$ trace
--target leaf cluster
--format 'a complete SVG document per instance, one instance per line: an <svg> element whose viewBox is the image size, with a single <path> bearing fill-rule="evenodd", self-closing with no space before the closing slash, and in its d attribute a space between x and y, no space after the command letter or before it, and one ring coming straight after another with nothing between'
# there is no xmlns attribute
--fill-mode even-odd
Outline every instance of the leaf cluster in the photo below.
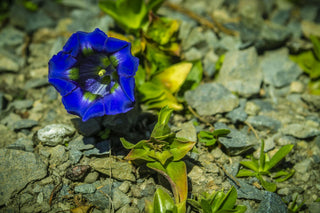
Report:
<svg viewBox="0 0 320 213"><path fill-rule="evenodd" d="M124 147L131 150L125 159L134 161L139 160L145 161L147 166L161 174L169 181L174 195L176 205L175 205L179 212L184 212L188 192L187 181L187 176L186 165L181 159L192 149L196 142L189 141L183 138L176 137L176 133L171 131L168 125L169 120L173 110L166 106L160 110L158 117L158 121L153 130L150 139L141 141L136 144L131 143L122 138L121 141ZM155 196L160 196L160 198L154 198L157 200L161 198L161 191ZM166 196L162 199L167 199Z"/></svg>
<svg viewBox="0 0 320 213"><path fill-rule="evenodd" d="M274 174L271 174L271 169L275 167L292 149L294 145L290 144L283 146L276 152L274 156L270 160L267 153L264 153L264 141L262 140L261 144L260 159L255 159L252 155L250 161L241 161L240 164L249 169L240 169L236 177L248 177L246 176L256 177L260 182L263 187L267 190L273 192L276 190L276 183L266 181L263 177L265 175L271 176L271 178L278 182L283 182L289 178L296 172L292 169L289 171L281 170Z"/></svg>
<svg viewBox="0 0 320 213"><path fill-rule="evenodd" d="M301 53L297 55L290 55L290 58L300 66L302 70L310 76L311 80L308 86L311 94L320 95L320 40L316 37L312 35L311 34L310 39L313 44L313 50L306 51Z"/></svg>
<svg viewBox="0 0 320 213"><path fill-rule="evenodd" d="M210 194L208 193L204 193L197 198L197 200L193 199L188 199L188 203L194 208L198 211L202 213L226 213L228 212L243 213L247 210L246 206L238 205L236 205L237 194L237 190L233 187L225 194L223 190L219 191L214 191L214 192Z"/></svg>

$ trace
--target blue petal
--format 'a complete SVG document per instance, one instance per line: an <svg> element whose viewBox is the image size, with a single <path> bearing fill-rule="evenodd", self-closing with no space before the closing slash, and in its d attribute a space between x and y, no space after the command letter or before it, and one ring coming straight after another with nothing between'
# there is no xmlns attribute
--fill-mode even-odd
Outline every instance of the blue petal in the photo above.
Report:
<svg viewBox="0 0 320 213"><path fill-rule="evenodd" d="M83 91L79 88L77 88L71 93L67 95L62 98L62 101L66 109L69 113L77 115L81 117L83 116L88 109L89 106L92 105L93 102L92 102L88 100L83 97Z"/></svg>
<svg viewBox="0 0 320 213"><path fill-rule="evenodd" d="M104 46L105 51L107 51L109 53L113 53L118 51L125 47L129 44L129 42L118 39L111 37L110 36Z"/></svg>
<svg viewBox="0 0 320 213"><path fill-rule="evenodd" d="M92 32L87 34L86 39L87 45L90 45L92 49L93 49L100 52L104 50L104 46L108 39L108 37L104 32L97 28Z"/></svg>
<svg viewBox="0 0 320 213"><path fill-rule="evenodd" d="M135 83L135 79L132 77L128 77L120 76L119 78L121 89L122 87L123 92L127 95L130 100L134 102L135 100L134 93Z"/></svg>
<svg viewBox="0 0 320 213"><path fill-rule="evenodd" d="M75 57L79 54L81 50L80 40L79 36L84 37L87 33L79 31L75 33L71 35L71 36L66 43L63 48L63 51L69 54L74 57Z"/></svg>
<svg viewBox="0 0 320 213"><path fill-rule="evenodd" d="M117 68L118 72L118 75L123 76L129 77L134 76L138 68L139 63L139 59L131 55L131 45L128 45L128 46L113 54L113 55L117 60L118 64Z"/></svg>
<svg viewBox="0 0 320 213"><path fill-rule="evenodd" d="M48 78L63 78L68 79L68 70L76 64L77 60L70 55L61 51L56 55L55 55L50 59L49 64L49 73Z"/></svg>
<svg viewBox="0 0 320 213"><path fill-rule="evenodd" d="M82 117L82 120L85 121L89 120L90 118L102 116L105 114L104 105L104 104L98 101L99 102L94 102L87 110Z"/></svg>
<svg viewBox="0 0 320 213"><path fill-rule="evenodd" d="M63 79L58 79L50 78L49 81L49 83L51 83L61 95L62 96L68 95L71 92L77 87L75 84L70 81Z"/></svg>
<svg viewBox="0 0 320 213"><path fill-rule="evenodd" d="M134 105L134 101L133 103L122 90L121 87L118 87L114 92L102 98L102 100L105 106L105 113L108 115L113 115L121 113L124 113L132 109Z"/></svg>

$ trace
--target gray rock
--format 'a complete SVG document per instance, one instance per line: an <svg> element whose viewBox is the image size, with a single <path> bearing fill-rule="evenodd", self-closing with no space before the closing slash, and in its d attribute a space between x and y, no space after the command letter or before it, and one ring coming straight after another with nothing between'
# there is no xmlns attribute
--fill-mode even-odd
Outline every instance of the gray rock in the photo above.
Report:
<svg viewBox="0 0 320 213"><path fill-rule="evenodd" d="M7 51L0 51L0 73L1 71L5 71L18 72L20 69L21 65L17 57L11 54L6 52Z"/></svg>
<svg viewBox="0 0 320 213"><path fill-rule="evenodd" d="M0 47L11 48L15 48L23 44L24 42L26 37L25 33L9 25L9 26L2 29L0 33L1 40L0 43Z"/></svg>
<svg viewBox="0 0 320 213"><path fill-rule="evenodd" d="M113 191L112 202L113 200L114 209L117 210L121 207L125 206L125 205L130 203L131 201L131 199L127 196L129 195L127 195L118 189L116 189Z"/></svg>
<svg viewBox="0 0 320 213"><path fill-rule="evenodd" d="M69 159L72 165L73 164L77 164L80 160L82 156L82 152L78 150L74 149L70 149L69 152Z"/></svg>
<svg viewBox="0 0 320 213"><path fill-rule="evenodd" d="M74 191L77 193L90 194L95 193L96 189L94 185L90 184L83 184L75 186Z"/></svg>
<svg viewBox="0 0 320 213"><path fill-rule="evenodd" d="M131 205L127 204L126 205L122 207L117 211L115 212L118 213L128 213L126 212L134 213L138 213L140 212L138 208L134 206L129 206Z"/></svg>
<svg viewBox="0 0 320 213"><path fill-rule="evenodd" d="M6 100L4 96L4 93L0 92L0 114L4 108L5 110L6 104Z"/></svg>
<svg viewBox="0 0 320 213"><path fill-rule="evenodd" d="M184 138L190 141L196 142L197 140L197 133L195 128L193 124L194 123L190 121L190 122L183 123L178 129L182 129L178 132L177 132L176 136L179 137Z"/></svg>
<svg viewBox="0 0 320 213"><path fill-rule="evenodd" d="M178 36L180 40L183 40L187 39L187 38L190 33L191 29L193 29L195 25L195 23L193 22L185 21L181 21L180 29L179 30L179 34Z"/></svg>
<svg viewBox="0 0 320 213"><path fill-rule="evenodd" d="M101 126L99 122L95 119L91 119L85 122L84 122L79 118L74 118L76 119L72 119L72 121L75 127L78 131L81 134L88 137L88 136L92 136L97 134L100 130L101 132Z"/></svg>
<svg viewBox="0 0 320 213"><path fill-rule="evenodd" d="M46 97L50 100L56 100L58 97L58 93L56 89L52 86L48 87L48 88L46 92Z"/></svg>
<svg viewBox="0 0 320 213"><path fill-rule="evenodd" d="M283 46L284 45L291 35L291 30L286 28L286 27L280 25L272 22L264 22L258 38L255 44L255 45L258 50L263 50L272 49Z"/></svg>
<svg viewBox="0 0 320 213"><path fill-rule="evenodd" d="M82 151L85 150L89 150L94 148L95 140L94 138L84 138L83 136L79 136L73 139L69 142L68 147L71 151L71 149Z"/></svg>
<svg viewBox="0 0 320 213"><path fill-rule="evenodd" d="M189 61L193 61L201 59L203 56L203 51L200 50L200 49L193 47L192 46L189 50L184 53L184 55L185 59Z"/></svg>
<svg viewBox="0 0 320 213"><path fill-rule="evenodd" d="M245 109L246 104L246 100L244 99L240 99L239 106L240 107L236 108L230 112L229 111L226 115L226 117L232 121L232 123L243 122L247 119L248 116L244 109Z"/></svg>
<svg viewBox="0 0 320 213"><path fill-rule="evenodd" d="M282 9L284 10L278 10L274 13L272 14L271 21L277 24L284 25L286 24L290 17L291 10L290 12L290 10L286 10Z"/></svg>
<svg viewBox="0 0 320 213"><path fill-rule="evenodd" d="M13 128L14 130L29 129L33 127L38 125L38 122L34 120L28 119L24 119L16 121L13 125Z"/></svg>
<svg viewBox="0 0 320 213"><path fill-rule="evenodd" d="M187 38L188 39L182 40L181 45L184 50L187 50L193 46L202 42L206 40L205 39L203 32L203 28L199 27L194 27L191 31Z"/></svg>
<svg viewBox="0 0 320 213"><path fill-rule="evenodd" d="M226 125L222 123L215 123L214 127L216 128L214 129L228 129L231 131L227 136L223 137L219 137L219 140L226 150L229 155L238 155L247 151L252 148L256 143L256 139L237 130L232 128L230 128Z"/></svg>
<svg viewBox="0 0 320 213"><path fill-rule="evenodd" d="M266 116L260 115L256 116L249 116L247 120L248 124L249 123L255 128L259 130L270 130L274 132L276 132L281 126L281 122L272 118Z"/></svg>
<svg viewBox="0 0 320 213"><path fill-rule="evenodd" d="M107 195L111 195L112 193L112 186L110 185L106 185L104 186L98 190L93 194L88 194L84 195L89 201L91 204L96 206L102 209L106 209L111 208L110 198L109 200L106 196Z"/></svg>
<svg viewBox="0 0 320 213"><path fill-rule="evenodd" d="M244 181L237 178L236 180L237 180L240 185L240 188L233 180L229 179L228 179L231 185L232 185L237 189L238 197L238 198L242 198L247 199L260 201L264 199L264 195L263 191L260 190L250 184L249 184Z"/></svg>
<svg viewBox="0 0 320 213"><path fill-rule="evenodd" d="M312 160L309 158L304 159L303 161L299 162L294 165L294 169L298 172L302 174L304 174L308 172L311 167L312 163Z"/></svg>
<svg viewBox="0 0 320 213"><path fill-rule="evenodd" d="M16 100L10 103L9 106L13 106L15 109L19 110L31 108L34 102L32 101L34 100L30 100L26 99L27 100Z"/></svg>
<svg viewBox="0 0 320 213"><path fill-rule="evenodd" d="M4 205L9 200L11 196L23 189L28 183L43 178L47 175L47 169L46 165L42 162L38 156L32 153L17 150L7 149L0 149L0 172L0 205Z"/></svg>
<svg viewBox="0 0 320 213"><path fill-rule="evenodd" d="M47 126L41 129L37 132L37 136L40 142L41 141L44 145L51 146L55 146L59 144L63 144L70 141L75 132L75 129L72 127L67 125L61 124L50 124L52 125L47 125Z"/></svg>
<svg viewBox="0 0 320 213"><path fill-rule="evenodd" d="M247 97L254 95L259 93L262 80L262 75L261 70L259 66L258 56L254 48L250 48L242 51L231 51L226 54L225 58L217 79L217 82L222 84L228 89L232 92L234 92L242 96Z"/></svg>
<svg viewBox="0 0 320 213"><path fill-rule="evenodd" d="M18 139L13 143L7 146L7 149L12 149L25 151L29 152L33 152L34 148L33 147L33 141L27 138L20 138Z"/></svg>
<svg viewBox="0 0 320 213"><path fill-rule="evenodd" d="M2 148L6 147L11 144L14 143L17 138L17 137L16 133L7 127L1 124L0 125L0 136L1 134L0 141L0 148Z"/></svg>
<svg viewBox="0 0 320 213"><path fill-rule="evenodd" d="M217 52L221 54L225 53L229 51L238 51L241 46L241 42L238 37L226 35L224 35L219 41L216 45L215 49L216 51Z"/></svg>
<svg viewBox="0 0 320 213"><path fill-rule="evenodd" d="M149 178L140 184L132 185L131 188L132 195L137 198L147 197L149 196L153 196L155 192L156 189L155 185L156 186L155 182L154 182L153 178Z"/></svg>
<svg viewBox="0 0 320 213"><path fill-rule="evenodd" d="M26 82L24 88L24 89L29 90L27 89L37 88L49 85L48 80L47 78L34 78L36 79L31 79Z"/></svg>
<svg viewBox="0 0 320 213"><path fill-rule="evenodd" d="M295 123L297 124L290 124L286 126L283 128L282 129L283 134L292 136L297 138L304 139L317 136L320 135L320 131L319 128L314 127L306 125L307 124L301 124Z"/></svg>
<svg viewBox="0 0 320 213"><path fill-rule="evenodd" d="M34 12L29 11L25 8L24 8L22 4L13 4L10 11L10 23L16 26L25 29L27 32L31 32L43 27L49 27L54 25L54 21L40 9Z"/></svg>
<svg viewBox="0 0 320 213"><path fill-rule="evenodd" d="M253 102L252 101L248 101L245 106L245 112L249 115L257 115L261 109L260 106Z"/></svg>
<svg viewBox="0 0 320 213"><path fill-rule="evenodd" d="M315 111L320 111L320 96L318 95L303 94L302 97L301 97L303 101L307 103L309 108Z"/></svg>
<svg viewBox="0 0 320 213"><path fill-rule="evenodd" d="M265 190L263 198L260 204L258 210L257 208L257 213L283 213L288 212L288 210L287 206L282 200L280 196L275 193L274 193L266 191Z"/></svg>
<svg viewBox="0 0 320 213"><path fill-rule="evenodd" d="M206 83L199 86L194 90L188 91L185 94L185 99L189 105L197 110L197 113L202 116L209 115L213 115L219 113L229 112L239 105L239 99L224 87L220 84L214 83Z"/></svg>
<svg viewBox="0 0 320 213"><path fill-rule="evenodd" d="M296 63L289 59L287 50L283 49L282 50L272 51L267 54L262 58L261 62L261 66L264 77L264 82L273 86L277 87L281 87L285 86L290 85L290 83L296 80L301 73L302 75L302 71Z"/></svg>
<svg viewBox="0 0 320 213"><path fill-rule="evenodd" d="M219 57L215 54L213 50L209 51L208 51L203 60L203 70L206 75L210 77L213 77L216 71L215 67L216 65L217 60L218 62Z"/></svg>
<svg viewBox="0 0 320 213"><path fill-rule="evenodd" d="M65 147L61 145L56 145L58 146L50 147L42 147L45 149L50 153L50 159L49 161L52 166L57 166L62 164L67 161L69 156L65 149Z"/></svg>
<svg viewBox="0 0 320 213"><path fill-rule="evenodd" d="M111 158L92 158L89 163L90 166L97 171L104 174L109 175L111 174L112 177L118 180L126 181L125 180L131 181L135 181L136 179L133 173L133 167L128 162L124 162L116 161L115 159Z"/></svg>
<svg viewBox="0 0 320 213"><path fill-rule="evenodd" d="M310 213L318 213L320 208L320 203L318 202L314 202L308 205L308 209Z"/></svg>

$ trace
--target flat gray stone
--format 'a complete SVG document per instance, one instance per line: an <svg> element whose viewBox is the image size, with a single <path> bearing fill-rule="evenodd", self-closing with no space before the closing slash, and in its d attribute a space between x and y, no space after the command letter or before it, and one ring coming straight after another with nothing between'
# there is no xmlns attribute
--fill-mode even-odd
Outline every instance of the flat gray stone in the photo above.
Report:
<svg viewBox="0 0 320 213"><path fill-rule="evenodd" d="M228 179L232 186L233 185L237 190L237 194L238 194L237 198L247 199L260 201L264 199L264 192L258 189L252 185L247 183L244 181L237 178L236 180L237 180L240 185L240 187L233 181L230 179Z"/></svg>
<svg viewBox="0 0 320 213"><path fill-rule="evenodd" d="M19 110L31 108L34 102L32 101L34 100L26 99L24 100L16 100L9 104L9 106L13 106L15 109Z"/></svg>
<svg viewBox="0 0 320 213"><path fill-rule="evenodd" d="M32 153L17 150L9 149L0 149L0 195L0 206L5 204L9 200L11 196L23 189L28 183L43 178L47 175L47 166L42 162L38 156Z"/></svg>
<svg viewBox="0 0 320 213"><path fill-rule="evenodd" d="M320 129L315 127L309 126L304 124L300 124L296 123L298 124L290 124L283 128L282 129L283 134L292 136L297 138L304 139L317 136L320 135Z"/></svg>
<svg viewBox="0 0 320 213"><path fill-rule="evenodd" d="M124 193L118 189L116 189L113 191L112 202L113 200L114 209L116 210L123 206L125 206L127 204L131 203L131 199Z"/></svg>
<svg viewBox="0 0 320 213"><path fill-rule="evenodd" d="M22 119L20 120L19 120L14 123L13 124L13 129L16 130L25 129L29 129L33 127L38 125L38 122L34 120L28 119Z"/></svg>
<svg viewBox="0 0 320 213"><path fill-rule="evenodd" d="M247 120L248 124L249 123L255 128L259 130L270 130L274 132L278 130L281 126L281 122L272 118L266 116L260 115L256 116L249 116Z"/></svg>
<svg viewBox="0 0 320 213"><path fill-rule="evenodd" d="M37 132L37 136L40 142L41 141L44 145L51 146L55 146L59 144L63 144L70 141L75 132L75 129L72 127L67 125L61 124L50 124L52 125L48 125L41 129Z"/></svg>
<svg viewBox="0 0 320 213"><path fill-rule="evenodd" d="M280 49L282 50L271 51L262 58L261 63L261 67L263 74L264 78L264 82L273 86L277 87L281 87L289 85L291 82L295 81L298 77L298 76L302 74L302 71L296 63L289 59L288 53L286 49Z"/></svg>
<svg viewBox="0 0 320 213"><path fill-rule="evenodd" d="M187 102L191 107L195 108L198 114L202 116L213 115L219 113L230 112L239 105L239 98L233 95L230 91L220 84L214 83L206 83L199 86L194 90L188 91L185 94L185 98Z"/></svg>
<svg viewBox="0 0 320 213"><path fill-rule="evenodd" d="M230 112L229 111L226 115L226 117L232 121L232 123L243 122L247 120L248 115L245 111L246 101L245 99L241 99L239 103L239 107L236 108Z"/></svg>
<svg viewBox="0 0 320 213"><path fill-rule="evenodd" d="M288 210L287 206L282 200L280 196L275 193L270 192L265 190L263 198L261 202L257 211L255 212L260 213L284 213L288 212Z"/></svg>
<svg viewBox="0 0 320 213"><path fill-rule="evenodd" d="M232 128L230 128L226 125L222 123L215 123L215 126L214 124L215 129L228 129L231 131L227 136L223 137L219 137L219 140L226 150L229 155L238 155L247 151L252 148L256 144L256 140L255 138L245 134L244 133Z"/></svg>
<svg viewBox="0 0 320 213"><path fill-rule="evenodd" d="M303 94L301 98L302 98L302 100L308 104L308 107L315 111L320 111L320 96L318 95Z"/></svg>
<svg viewBox="0 0 320 213"><path fill-rule="evenodd" d="M177 132L176 136L179 137L184 138L190 141L196 142L197 140L197 132L192 122L191 121L189 122L184 123L177 129L181 129L179 130L181 131Z"/></svg>
<svg viewBox="0 0 320 213"><path fill-rule="evenodd" d="M242 51L237 50L226 53L225 58L217 79L217 82L222 84L229 90L238 94L245 97L248 97L259 93L262 80L262 74L261 70L259 66L258 56L254 48L250 48Z"/></svg>
<svg viewBox="0 0 320 213"><path fill-rule="evenodd" d="M95 193L96 189L94 185L90 184L80 184L82 185L75 186L74 190L76 193L80 193L89 194Z"/></svg>

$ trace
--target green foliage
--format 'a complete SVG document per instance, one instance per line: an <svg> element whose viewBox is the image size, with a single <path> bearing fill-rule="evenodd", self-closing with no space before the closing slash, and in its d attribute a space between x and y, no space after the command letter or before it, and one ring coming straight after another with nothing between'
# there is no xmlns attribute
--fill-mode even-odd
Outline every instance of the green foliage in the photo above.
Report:
<svg viewBox="0 0 320 213"><path fill-rule="evenodd" d="M215 130L212 132L204 131L200 131L198 134L198 141L206 146L211 146L215 145L218 139L218 137L223 136L224 136L230 133L230 130L226 129L217 129L219 130Z"/></svg>
<svg viewBox="0 0 320 213"><path fill-rule="evenodd" d="M99 5L100 9L109 15L123 28L128 31L133 30L137 30L142 28L148 24L148 15L150 11L156 11L165 0L154 0L150 1L140 0L99 0Z"/></svg>
<svg viewBox="0 0 320 213"><path fill-rule="evenodd" d="M192 199L188 199L188 203L194 208L198 211L202 213L225 213L229 212L242 213L246 211L246 206L238 205L239 206L236 205L237 193L236 189L233 187L225 194L222 190L220 191L214 192L210 194L209 193L205 193L199 196L197 200Z"/></svg>
<svg viewBox="0 0 320 213"><path fill-rule="evenodd" d="M320 43L319 39L314 36L311 35L310 38L313 44L313 50L308 50L310 51L303 52L297 55L290 55L290 58L300 66L302 70L310 76L311 80L309 84L309 90L311 94L313 94L320 95L320 79L319 81L320 75Z"/></svg>
<svg viewBox="0 0 320 213"><path fill-rule="evenodd" d="M185 163L181 160L193 147L196 144L183 138L176 137L176 133L171 131L168 125L169 120L173 110L166 106L160 110L158 117L158 121L152 132L149 140L143 140L134 145L123 138L120 139L124 147L131 150L125 159L135 161L141 160L146 162L147 167L151 168L164 176L170 184L173 192L176 204L177 212L185 212L185 204L188 192L186 167ZM162 199L167 200L166 196L162 194L163 199L159 194L163 192L158 192L156 200Z"/></svg>
<svg viewBox="0 0 320 213"><path fill-rule="evenodd" d="M293 145L289 144L281 147L270 160L268 154L264 152L264 142L263 139L261 145L260 158L256 159L251 155L251 161L241 161L240 164L249 169L240 169L237 175L237 177L255 176L260 182L263 187L267 190L273 192L276 190L276 184L272 182L265 181L262 175L268 175L277 182L281 182L286 180L293 175L295 171L292 169L289 171L282 170L272 175L270 170L276 166L292 149Z"/></svg>
<svg viewBox="0 0 320 213"><path fill-rule="evenodd" d="M303 206L305 201L302 201L299 205L297 202L298 195L297 194L291 203L289 203L288 208L288 212L290 213L294 213L299 212L299 211L302 207Z"/></svg>

